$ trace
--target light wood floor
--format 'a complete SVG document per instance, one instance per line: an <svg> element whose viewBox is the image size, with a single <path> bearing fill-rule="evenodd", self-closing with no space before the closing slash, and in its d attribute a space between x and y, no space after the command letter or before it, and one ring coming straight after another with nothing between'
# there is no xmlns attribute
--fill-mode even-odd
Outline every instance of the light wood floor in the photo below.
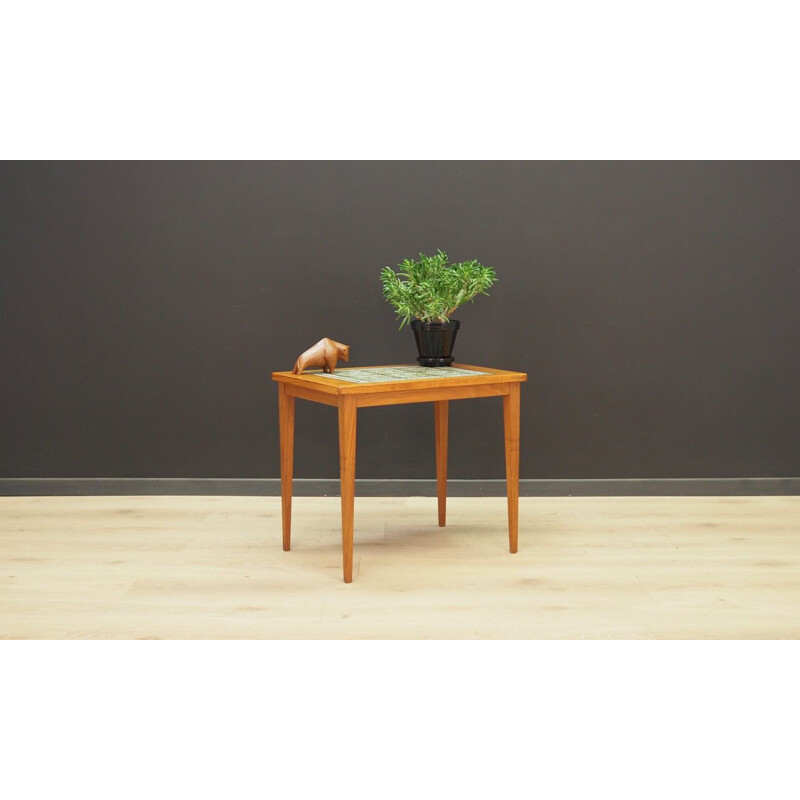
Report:
<svg viewBox="0 0 800 800"><path fill-rule="evenodd" d="M405 639L686 638L800 638L800 497L676 498L522 498L519 554L509 554L503 498L451 498L446 529L437 527L436 498L356 498L354 583L342 583L338 498L295 498L292 552L281 550L280 497L42 497L0 499L0 638L326 639L331 638Z"/></svg>

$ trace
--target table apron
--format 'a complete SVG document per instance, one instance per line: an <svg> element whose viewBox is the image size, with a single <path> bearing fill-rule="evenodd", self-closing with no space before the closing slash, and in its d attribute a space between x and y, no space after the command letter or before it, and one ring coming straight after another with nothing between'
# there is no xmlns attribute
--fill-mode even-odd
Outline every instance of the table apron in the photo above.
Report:
<svg viewBox="0 0 800 800"><path fill-rule="evenodd" d="M322 391L308 387L290 383L284 383L288 396L337 407L343 398L348 397L355 398L357 407L369 407L402 404L487 397L509 395L513 383L503 382L464 386L398 389L381 392L351 393L343 394Z"/></svg>
<svg viewBox="0 0 800 800"><path fill-rule="evenodd" d="M286 393L290 396L334 406L338 406L338 395L334 393L328 393L321 391L317 391L299 385L288 383L283 384L286 388Z"/></svg>
<svg viewBox="0 0 800 800"><path fill-rule="evenodd" d="M460 387L442 387L422 389L394 390L390 391L356 395L356 407L366 407L425 402L509 395L511 383L499 383L494 384L473 385Z"/></svg>

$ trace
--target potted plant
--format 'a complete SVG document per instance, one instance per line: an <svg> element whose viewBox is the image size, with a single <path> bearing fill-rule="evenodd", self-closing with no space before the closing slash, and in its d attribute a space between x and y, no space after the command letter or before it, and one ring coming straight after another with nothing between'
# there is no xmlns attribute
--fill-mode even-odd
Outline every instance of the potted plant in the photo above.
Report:
<svg viewBox="0 0 800 800"><path fill-rule="evenodd" d="M488 294L487 290L497 279L495 270L474 260L450 264L446 253L439 250L433 257L420 254L418 259L406 259L395 268L385 267L380 271L384 298L393 306L401 322L400 329L409 322L415 334L419 355L417 361L423 366L432 367L450 366L453 362L452 350L460 322L451 318L456 309L479 294Z"/></svg>

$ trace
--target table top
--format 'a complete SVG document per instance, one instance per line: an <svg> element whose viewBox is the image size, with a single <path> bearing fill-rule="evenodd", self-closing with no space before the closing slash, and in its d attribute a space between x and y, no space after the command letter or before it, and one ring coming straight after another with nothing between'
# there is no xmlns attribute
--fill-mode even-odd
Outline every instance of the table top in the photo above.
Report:
<svg viewBox="0 0 800 800"><path fill-rule="evenodd" d="M346 395L353 394L366 394L404 389L424 390L446 387L461 387L523 382L528 379L526 373L464 364L454 364L450 367L431 368L405 364L358 367L338 367L332 375L315 370L296 375L290 371L272 372L273 380L330 394Z"/></svg>

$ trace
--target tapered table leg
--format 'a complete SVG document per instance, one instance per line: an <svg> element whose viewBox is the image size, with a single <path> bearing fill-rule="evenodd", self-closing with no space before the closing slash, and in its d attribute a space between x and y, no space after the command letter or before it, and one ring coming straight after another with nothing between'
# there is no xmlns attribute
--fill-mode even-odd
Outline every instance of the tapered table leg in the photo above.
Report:
<svg viewBox="0 0 800 800"><path fill-rule="evenodd" d="M293 472L295 398L287 394L285 383L279 383L279 420L282 512L283 550L290 551L291 533L292 488Z"/></svg>
<svg viewBox="0 0 800 800"><path fill-rule="evenodd" d="M338 411L339 435L342 531L343 573L345 583L352 583L354 506L355 485L356 431L357 413L355 397L342 396L339 400Z"/></svg>
<svg viewBox="0 0 800 800"><path fill-rule="evenodd" d="M508 511L509 541L509 548L511 553L516 553L518 548L519 462L520 412L520 386L518 382L509 385L510 393L503 396L503 408Z"/></svg>
<svg viewBox="0 0 800 800"><path fill-rule="evenodd" d="M449 401L434 401L436 461L438 507L438 525L443 528L446 524L447 463L448 455L448 421Z"/></svg>

